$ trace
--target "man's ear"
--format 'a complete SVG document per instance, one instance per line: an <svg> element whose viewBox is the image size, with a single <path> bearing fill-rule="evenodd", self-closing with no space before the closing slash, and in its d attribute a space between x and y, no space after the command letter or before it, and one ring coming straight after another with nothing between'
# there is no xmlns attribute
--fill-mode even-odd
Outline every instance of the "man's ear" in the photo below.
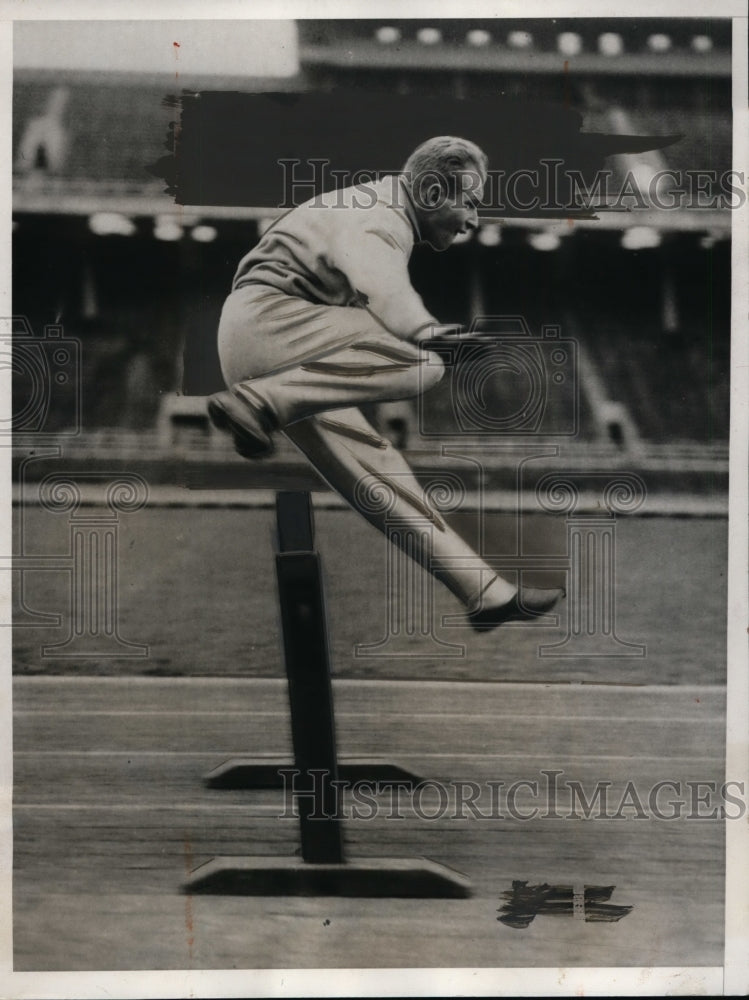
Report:
<svg viewBox="0 0 749 1000"><path fill-rule="evenodd" d="M443 192L440 184L436 180L427 187L427 188L423 196L425 206L432 209L440 205L444 198Z"/></svg>

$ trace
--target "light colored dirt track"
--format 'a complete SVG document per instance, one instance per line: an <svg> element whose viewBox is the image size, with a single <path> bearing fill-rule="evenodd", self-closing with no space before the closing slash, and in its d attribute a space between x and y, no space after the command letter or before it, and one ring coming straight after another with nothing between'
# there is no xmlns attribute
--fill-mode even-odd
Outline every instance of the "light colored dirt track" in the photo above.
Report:
<svg viewBox="0 0 749 1000"><path fill-rule="evenodd" d="M338 680L335 687L340 752L390 758L446 785L451 801L435 820L441 801L433 786L420 798L383 799L373 820L355 819L345 800L348 856L430 857L470 876L474 895L466 900L436 900L188 896L178 892L189 870L217 855L292 855L298 846L297 822L284 812L282 792L217 791L204 788L201 777L231 754L288 754L290 746L283 681L269 679L37 677L15 679L15 961L17 970L276 967L715 966L722 964L723 823L716 819L690 818L688 781L722 782L724 689L701 685L647 687ZM634 906L619 923L588 923L568 917L538 916L527 930L514 930L496 922L502 894L516 879L567 885L616 885L611 902ZM524 785L517 795L516 809L530 820L512 816L500 797L498 810L479 800L487 819L456 810L455 782L504 782L505 789L519 780L540 782L538 794ZM630 781L644 804L642 818L583 818L567 784L578 781L589 798L597 782L608 782L609 816L617 811ZM654 803L666 814L669 800L684 799L681 819L656 819L649 790L666 779L682 784L681 796L667 790ZM560 770L555 809L546 796L543 770Z"/></svg>

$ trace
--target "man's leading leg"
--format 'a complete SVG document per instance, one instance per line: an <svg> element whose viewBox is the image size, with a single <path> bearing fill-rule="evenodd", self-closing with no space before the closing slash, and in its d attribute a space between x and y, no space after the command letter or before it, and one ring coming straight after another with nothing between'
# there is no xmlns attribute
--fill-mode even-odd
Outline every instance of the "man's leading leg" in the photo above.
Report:
<svg viewBox="0 0 749 1000"><path fill-rule="evenodd" d="M468 608L504 605L515 597L518 588L496 574L430 505L418 480L400 452L388 441L381 437L357 408L319 414L287 426L284 432L305 455L329 485L374 526L385 534L393 518L406 525L411 521L415 527L422 526L425 518L432 522L434 530L427 533L416 529L410 536L409 555L430 571Z"/></svg>

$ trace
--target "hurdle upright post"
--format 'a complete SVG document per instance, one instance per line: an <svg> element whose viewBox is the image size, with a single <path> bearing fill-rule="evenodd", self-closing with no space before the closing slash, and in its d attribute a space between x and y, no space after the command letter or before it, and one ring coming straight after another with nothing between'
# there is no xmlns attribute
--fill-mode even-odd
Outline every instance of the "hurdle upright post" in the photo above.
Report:
<svg viewBox="0 0 749 1000"><path fill-rule="evenodd" d="M292 789L299 813L302 854L304 861L316 863L343 862L343 837L338 812L337 755L326 614L319 556L314 550L314 525L309 493L304 492L279 492L276 496L278 547L276 562L284 651L288 686L295 768L292 772Z"/></svg>

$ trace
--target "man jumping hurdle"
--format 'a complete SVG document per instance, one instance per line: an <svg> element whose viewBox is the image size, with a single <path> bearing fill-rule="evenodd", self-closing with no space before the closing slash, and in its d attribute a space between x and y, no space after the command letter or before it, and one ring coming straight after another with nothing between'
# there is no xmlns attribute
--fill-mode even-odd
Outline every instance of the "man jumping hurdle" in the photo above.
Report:
<svg viewBox="0 0 749 1000"><path fill-rule="evenodd" d="M479 632L510 621L530 620L549 611L564 594L561 590L518 588L495 573L431 508L419 483L401 453L372 427L358 407L363 404L413 397L439 383L445 366L427 342L437 324L410 283L407 265L415 242L426 242L436 250L446 250L458 234L476 229L488 164L484 152L466 139L445 136L429 139L413 152L399 175L321 195L290 211L267 229L257 246L240 261L219 323L218 346L222 373L229 389L210 398L208 410L214 425L231 433L238 453L251 459L272 453L274 432L282 431L306 456L329 485L381 532L387 532L387 516L421 523L426 513L438 528L431 533L415 532L422 548L408 553L444 584L467 608L467 620ZM388 514L361 502L359 486L365 479L373 496L378 487L394 498Z"/></svg>

